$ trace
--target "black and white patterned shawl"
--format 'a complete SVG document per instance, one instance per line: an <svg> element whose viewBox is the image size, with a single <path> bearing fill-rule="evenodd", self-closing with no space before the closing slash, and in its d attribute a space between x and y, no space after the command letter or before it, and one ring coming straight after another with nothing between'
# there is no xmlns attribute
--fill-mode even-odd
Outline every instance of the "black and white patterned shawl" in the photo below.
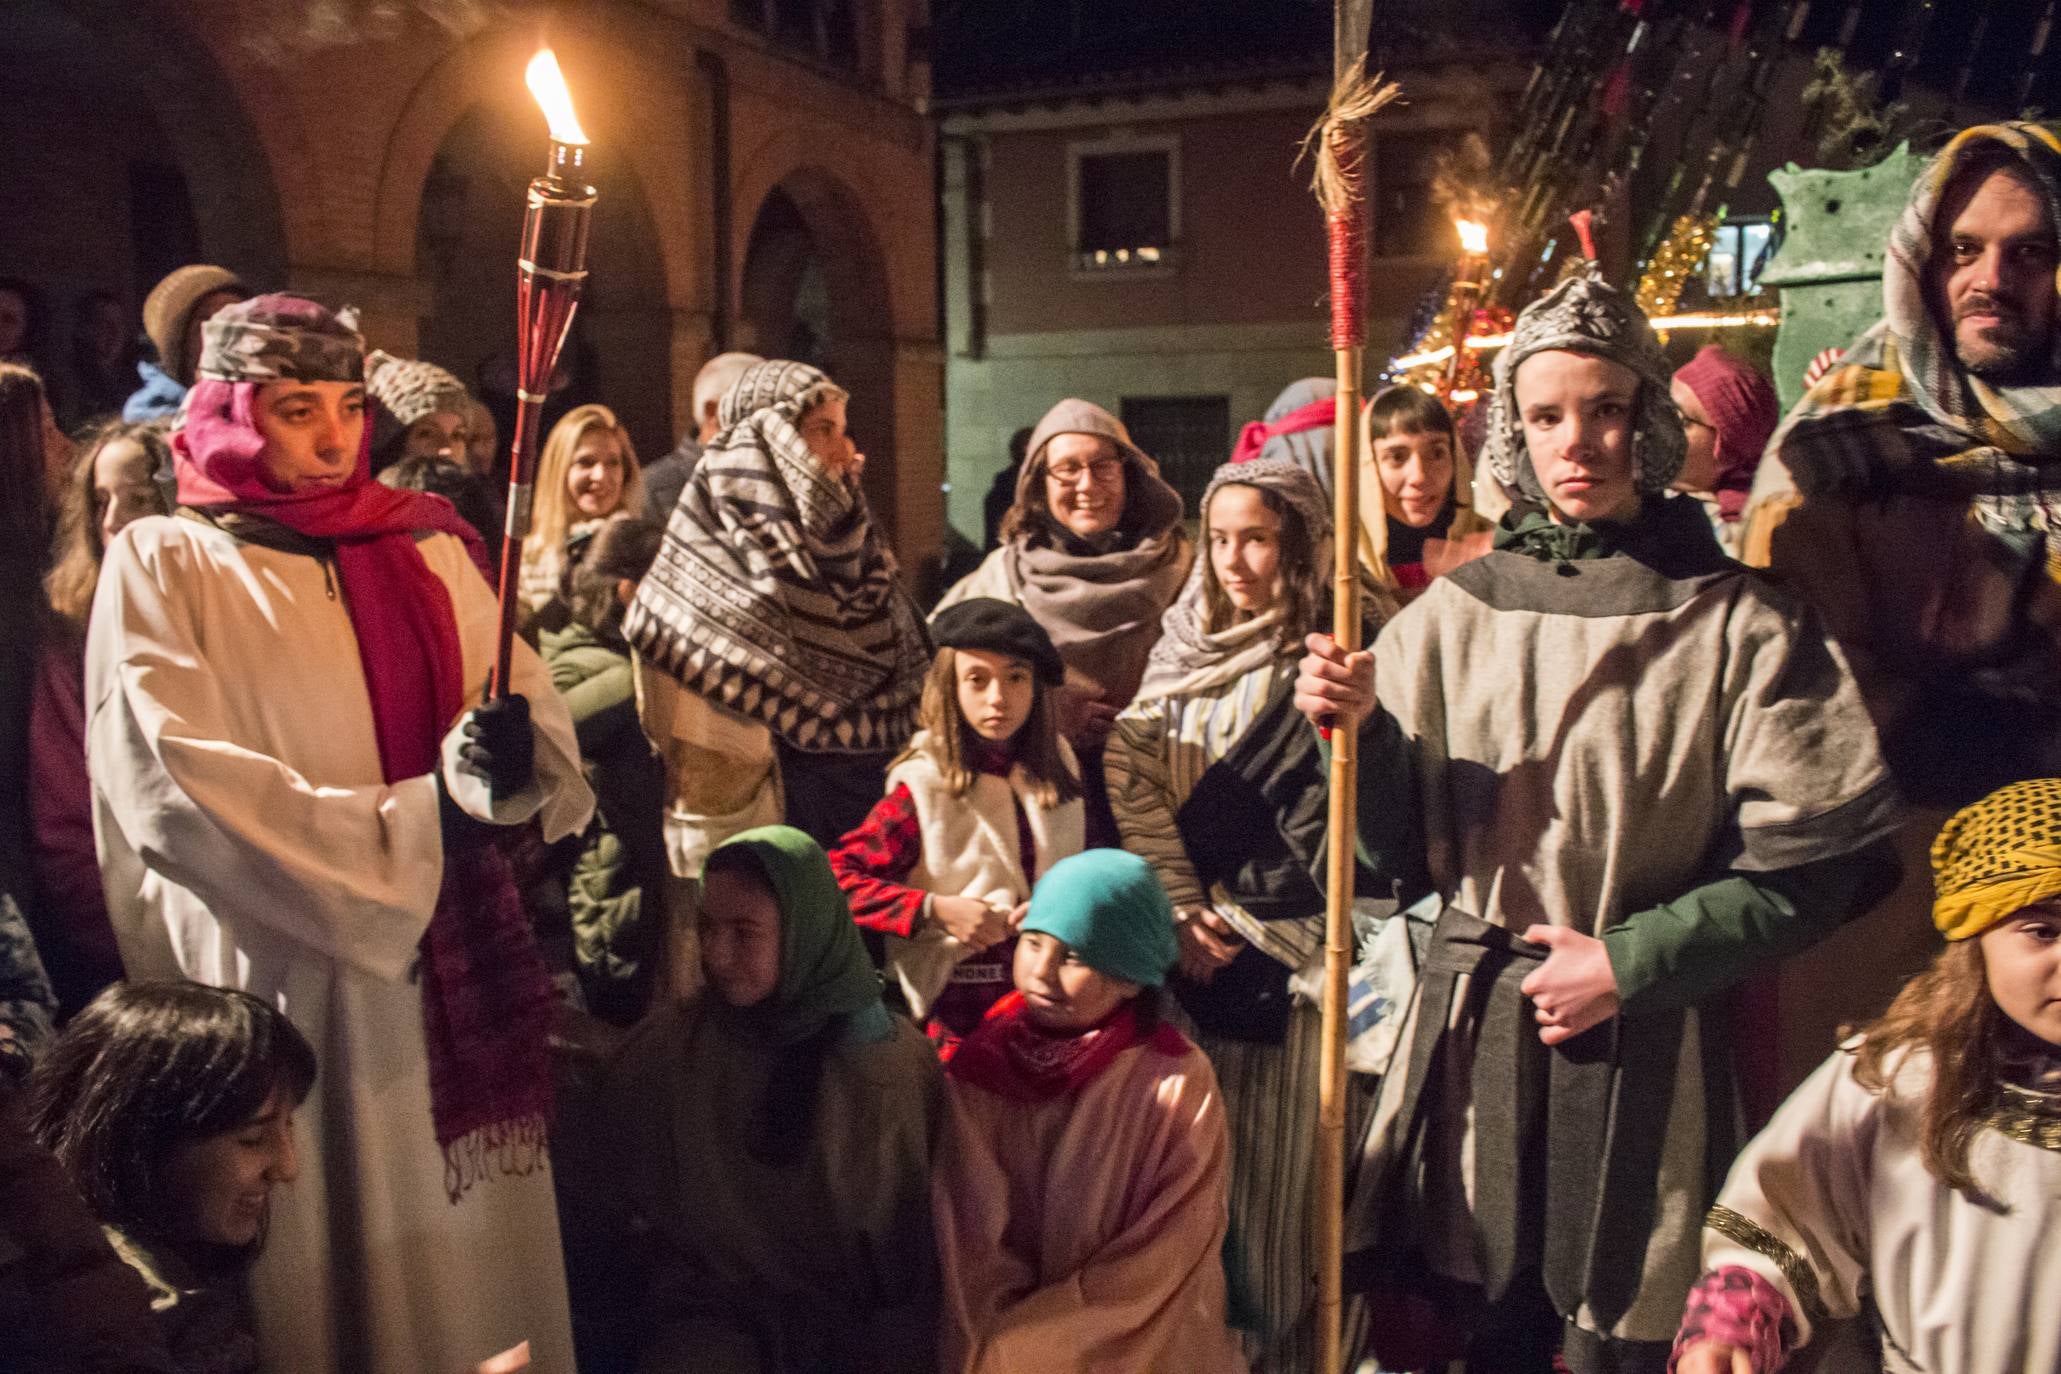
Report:
<svg viewBox="0 0 2061 1374"><path fill-rule="evenodd" d="M719 406L720 433L710 442L670 517L660 554L627 613L624 634L641 653L711 702L761 722L794 748L809 753L862 753L900 748L914 730L916 707L931 654L921 618L896 576L896 563L874 525L855 477L834 478L815 460L796 427L803 410L825 396L843 395L823 373L802 363L774 360L753 366L732 387Z"/></svg>

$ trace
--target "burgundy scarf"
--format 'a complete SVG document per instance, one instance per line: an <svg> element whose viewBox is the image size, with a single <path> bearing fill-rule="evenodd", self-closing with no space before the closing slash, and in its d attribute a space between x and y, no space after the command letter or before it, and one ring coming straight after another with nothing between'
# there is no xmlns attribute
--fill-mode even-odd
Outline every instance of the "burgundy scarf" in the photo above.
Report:
<svg viewBox="0 0 2061 1374"><path fill-rule="evenodd" d="M947 1075L1019 1102L1041 1103L1076 1094L1103 1071L1125 1050L1141 1042L1169 1058L1185 1055L1189 1044L1173 1026L1162 1024L1145 1037L1139 1034L1134 1003L1127 1001L1098 1026L1070 1035L1043 1030L1028 1018L1021 992L1012 992L990 1009L981 1026L963 1041L945 1068Z"/></svg>
<svg viewBox="0 0 2061 1374"><path fill-rule="evenodd" d="M266 443L252 415L257 385L203 379L193 388L186 427L173 437L180 503L197 509L251 512L309 537L331 540L370 699L383 778L389 785L436 771L442 737L467 704L462 651L449 590L416 548L417 531L443 531L460 537L484 574L486 553L478 535L443 498L381 486L369 476L369 422L353 478L339 489L281 494L262 483L260 459ZM552 985L504 856L492 845L447 857L436 907L421 943L421 985L434 1131L446 1160L446 1188L454 1204L474 1182L500 1174L528 1174L541 1161L553 1095L548 1036L554 1011Z"/></svg>

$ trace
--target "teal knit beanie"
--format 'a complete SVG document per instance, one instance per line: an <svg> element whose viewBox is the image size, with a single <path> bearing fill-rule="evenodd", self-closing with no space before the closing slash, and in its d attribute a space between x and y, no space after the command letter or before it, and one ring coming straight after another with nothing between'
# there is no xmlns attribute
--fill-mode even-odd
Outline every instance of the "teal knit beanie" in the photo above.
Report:
<svg viewBox="0 0 2061 1374"><path fill-rule="evenodd" d="M1109 976L1149 987L1160 987L1177 957L1171 902L1148 862L1122 849L1092 849L1058 862L1036 883L1022 931L1047 933L1066 943L1089 966Z"/></svg>

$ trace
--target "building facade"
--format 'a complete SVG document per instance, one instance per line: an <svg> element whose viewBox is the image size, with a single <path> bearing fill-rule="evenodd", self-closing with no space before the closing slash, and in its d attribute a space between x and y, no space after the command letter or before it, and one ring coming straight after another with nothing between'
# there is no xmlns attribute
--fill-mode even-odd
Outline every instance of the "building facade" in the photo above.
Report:
<svg viewBox="0 0 2061 1374"><path fill-rule="evenodd" d="M1120 415L1192 503L1244 423L1258 418L1280 390L1299 377L1330 374L1324 229L1298 149L1330 92L1329 62L1317 57L958 94L940 101L949 517L955 536L981 543L983 497L1008 460L1008 439L1064 395L1087 398ZM1512 58L1390 66L1408 97L1375 117L1368 179L1372 213L1367 309L1369 343L1377 352L1395 339L1457 251L1450 223L1431 195L1440 153L1471 131L1491 136L1529 69Z"/></svg>
<svg viewBox="0 0 2061 1374"><path fill-rule="evenodd" d="M61 336L67 302L101 288L135 305L161 273L185 261L220 261L265 289L289 288L358 308L370 344L439 362L488 393L509 382L522 185L543 167L545 128L521 81L540 38L555 46L589 135L598 192L587 294L565 355L570 396L614 406L646 458L665 453L689 422L691 381L702 360L725 347L796 354L822 364L853 392L851 414L873 503L906 560L924 557L940 540L940 406L934 167L924 0L667 0L546 7L481 0L310 0L14 0L0 29L0 112L15 150L10 215L0 218L0 273L32 282Z"/></svg>

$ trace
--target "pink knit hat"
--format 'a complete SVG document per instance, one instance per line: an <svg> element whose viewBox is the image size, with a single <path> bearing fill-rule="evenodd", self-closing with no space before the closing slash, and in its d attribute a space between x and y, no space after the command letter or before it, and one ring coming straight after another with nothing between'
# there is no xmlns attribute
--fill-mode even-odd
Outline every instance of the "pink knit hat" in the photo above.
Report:
<svg viewBox="0 0 2061 1374"><path fill-rule="evenodd" d="M1754 368L1728 354L1720 345L1709 344L1674 375L1692 391L1710 417L1716 432L1717 475L1714 489L1723 520L1736 521L1742 513L1759 463L1780 418L1777 398L1770 382Z"/></svg>

